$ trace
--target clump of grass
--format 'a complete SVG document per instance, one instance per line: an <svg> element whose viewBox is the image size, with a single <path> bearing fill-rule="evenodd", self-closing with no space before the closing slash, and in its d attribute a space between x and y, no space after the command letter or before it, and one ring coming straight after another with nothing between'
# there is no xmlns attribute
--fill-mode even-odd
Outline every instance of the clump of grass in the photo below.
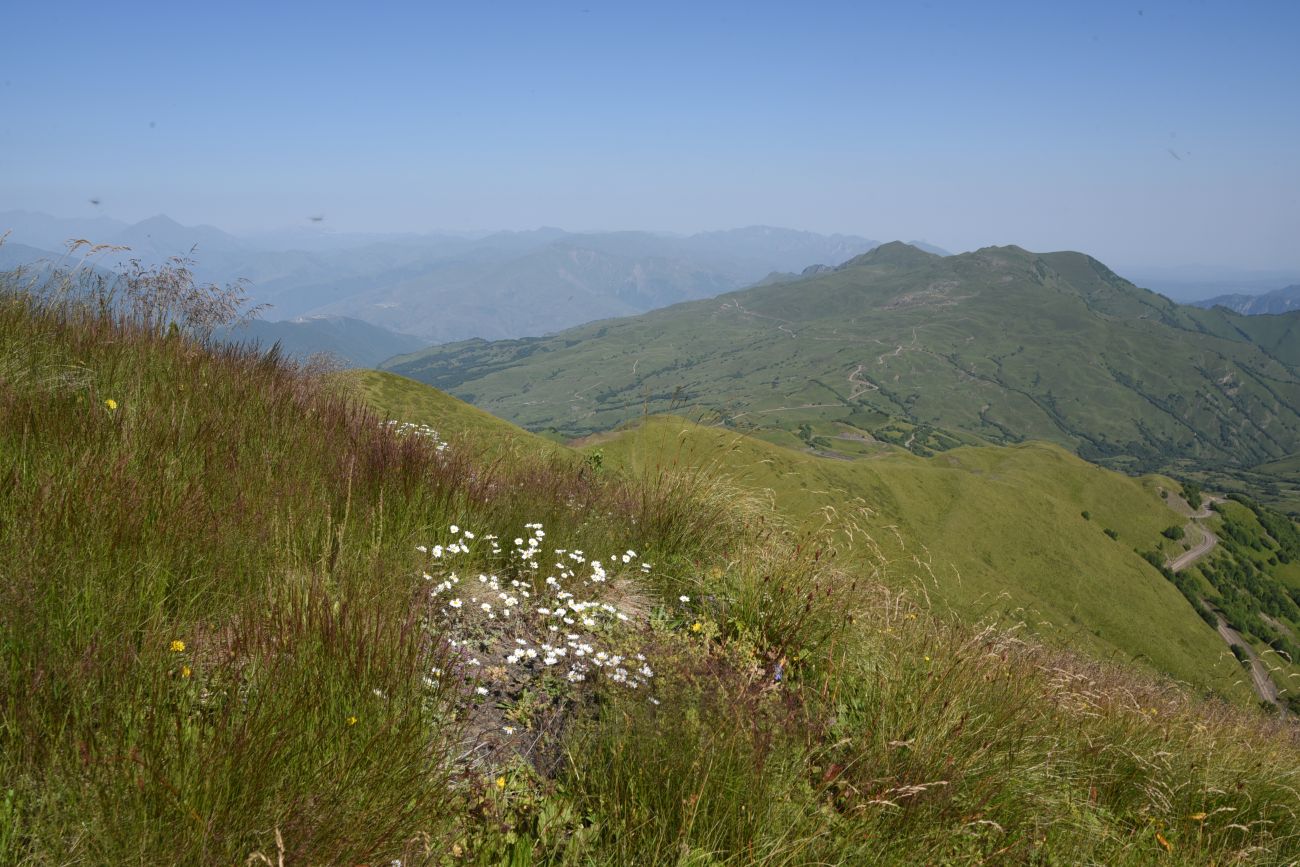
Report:
<svg viewBox="0 0 1300 867"><path fill-rule="evenodd" d="M801 735L799 706L772 684L745 653L721 652L702 654L670 642L660 649L666 679L658 685L662 704L635 704L621 700L572 738L565 787L579 809L599 818L599 835L592 847L606 863L631 864L685 863L812 864L835 850L806 770L809 757Z"/></svg>

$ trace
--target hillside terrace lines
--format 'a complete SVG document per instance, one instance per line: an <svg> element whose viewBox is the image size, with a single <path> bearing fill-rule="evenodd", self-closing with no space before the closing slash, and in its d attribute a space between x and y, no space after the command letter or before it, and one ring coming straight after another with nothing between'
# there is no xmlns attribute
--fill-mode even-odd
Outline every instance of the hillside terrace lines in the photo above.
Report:
<svg viewBox="0 0 1300 867"><path fill-rule="evenodd" d="M877 365L884 364L887 357L898 357L906 349L921 349L917 345L918 336L917 335L917 326L912 326L912 340L910 344L906 345L900 344L892 351L881 354L877 359Z"/></svg>
<svg viewBox="0 0 1300 867"><path fill-rule="evenodd" d="M793 338L797 338L799 335L788 327L789 321L773 316L754 312L742 306L738 301L733 298L723 302L719 309L723 311L733 308L741 314L753 317L771 320L779 324L775 327L779 330Z"/></svg>
<svg viewBox="0 0 1300 867"><path fill-rule="evenodd" d="M771 408L762 410L755 410L743 411L735 415L728 417L728 420L735 420L748 415L762 415L772 413L801 410L806 409L839 407L843 407L844 403L806 404L795 406Z"/></svg>

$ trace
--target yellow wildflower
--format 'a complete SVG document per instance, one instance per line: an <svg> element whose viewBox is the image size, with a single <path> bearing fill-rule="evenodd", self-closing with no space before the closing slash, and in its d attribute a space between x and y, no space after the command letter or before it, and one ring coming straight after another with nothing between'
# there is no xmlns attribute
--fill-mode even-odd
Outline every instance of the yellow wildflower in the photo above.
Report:
<svg viewBox="0 0 1300 867"><path fill-rule="evenodd" d="M183 665L180 672L182 678L188 679L192 674L191 668L187 665Z"/></svg>
<svg viewBox="0 0 1300 867"><path fill-rule="evenodd" d="M346 724L349 726L353 726L358 722L358 718L354 715L349 715L346 720Z"/></svg>
<svg viewBox="0 0 1300 867"><path fill-rule="evenodd" d="M185 643L181 640L177 639L172 641L170 644L170 650L173 652L183 652L186 647Z"/></svg>
<svg viewBox="0 0 1300 867"><path fill-rule="evenodd" d="M702 625L699 621L695 621L690 628L692 632L698 633L703 629Z"/></svg>
<svg viewBox="0 0 1300 867"><path fill-rule="evenodd" d="M110 398L111 399L106 399L104 403L108 410L113 411L117 409L118 405L116 401Z"/></svg>
<svg viewBox="0 0 1300 867"><path fill-rule="evenodd" d="M496 787L500 790L504 790L506 784L506 780L504 776L501 776L496 779Z"/></svg>

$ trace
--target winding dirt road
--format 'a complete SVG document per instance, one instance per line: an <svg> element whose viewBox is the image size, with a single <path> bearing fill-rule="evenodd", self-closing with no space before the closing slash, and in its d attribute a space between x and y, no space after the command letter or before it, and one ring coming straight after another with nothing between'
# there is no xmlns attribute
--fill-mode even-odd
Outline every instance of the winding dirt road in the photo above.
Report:
<svg viewBox="0 0 1300 867"><path fill-rule="evenodd" d="M1264 662L1240 633L1226 622L1221 613L1202 598L1201 603L1213 613L1216 620L1216 630L1225 643L1240 650L1247 660L1252 687L1261 700L1280 708L1279 692ZM1213 515L1212 504L1226 501L1221 497L1207 497L1201 509L1195 512L1187 509L1188 522L1185 532L1200 532L1202 540L1182 554L1166 562L1166 568L1173 572L1182 571L1209 554L1218 543L1218 538L1207 528L1198 522Z"/></svg>
<svg viewBox="0 0 1300 867"><path fill-rule="evenodd" d="M1218 539L1211 531L1200 525L1193 522L1187 525L1186 532L1194 531L1201 533L1202 539L1199 543L1177 557L1166 562L1166 568L1174 572L1178 572L1190 566L1208 554L1218 544Z"/></svg>
<svg viewBox="0 0 1300 867"><path fill-rule="evenodd" d="M1212 506L1216 503L1226 502L1225 498L1207 495L1202 506L1198 511L1192 512L1188 506L1185 513L1189 520L1185 527L1185 532L1189 533L1194 531L1203 534L1200 542L1179 556L1166 561L1165 566L1172 572L1180 572L1204 557L1218 544L1218 539L1210 530L1196 522L1210 517L1214 514Z"/></svg>

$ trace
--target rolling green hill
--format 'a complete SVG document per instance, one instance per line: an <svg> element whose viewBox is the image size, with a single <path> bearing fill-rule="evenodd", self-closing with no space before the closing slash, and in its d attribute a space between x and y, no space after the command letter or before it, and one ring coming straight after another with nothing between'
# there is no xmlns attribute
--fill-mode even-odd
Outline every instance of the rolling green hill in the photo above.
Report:
<svg viewBox="0 0 1300 867"><path fill-rule="evenodd" d="M823 450L848 427L859 435L894 441L922 455L976 440L1009 443L1038 439L1056 442L1084 457L1130 473L1159 470L1247 477L1253 468L1300 452L1300 314L1251 317L1178 305L1126 282L1090 256L1070 252L1035 254L1013 246L942 257L893 242L827 272L627 318L597 322L538 339L447 344L387 361L386 368L437 386L530 429L580 435L605 430L640 414L670 409L738 429L757 430L774 439L795 437Z"/></svg>
<svg viewBox="0 0 1300 867"><path fill-rule="evenodd" d="M370 406L388 418L403 423L430 426L441 436L453 438L467 448L476 448L493 455L526 453L545 456L573 455L568 449L553 441L529 432L476 407L429 386L389 372L363 369L338 373L334 379L344 392Z"/></svg>
<svg viewBox="0 0 1300 867"><path fill-rule="evenodd" d="M652 466L707 468L750 490L767 493L775 510L807 530L830 524L854 528L843 536L846 557L863 557L880 548L909 582L922 575L920 589L934 602L972 621L989 620L1104 657L1138 662L1198 687L1249 702L1251 694L1225 644L1172 585L1138 552L1182 550L1160 533L1185 521L1159 494L1178 490L1172 481L1154 475L1135 479L1091 465L1051 444L1032 443L1010 447L961 447L926 459L889 446L860 461L830 460L765 443L754 438L668 416L652 418L635 428L592 438L585 451L600 450L604 464L643 471ZM913 557L919 557L926 567L918 571Z"/></svg>
<svg viewBox="0 0 1300 867"><path fill-rule="evenodd" d="M1091 465L1052 444L962 447L924 459L887 444L861 444L863 460L830 460L671 416L650 418L639 426L587 438L575 451L528 432L422 383L381 371L351 371L338 377L348 390L391 419L434 426L443 434L494 458L538 455L637 474L657 467L702 468L764 498L775 512L805 531L821 528L832 518L853 530L842 534L843 556L860 568L882 553L898 566L889 576L970 621L992 621L1099 657L1133 662L1240 702L1255 699L1228 648L1179 589L1150 564L1150 557L1171 558L1191 546L1194 538L1174 540L1162 534L1185 522L1188 510L1172 480L1159 476L1129 477ZM1263 655L1272 647L1295 656L1295 599L1300 596L1300 558L1294 550L1300 530L1277 513L1262 521L1267 508L1226 503L1207 524L1223 543L1189 572L1196 599L1217 610ZM1296 704L1295 669L1275 654L1269 661L1283 700Z"/></svg>

